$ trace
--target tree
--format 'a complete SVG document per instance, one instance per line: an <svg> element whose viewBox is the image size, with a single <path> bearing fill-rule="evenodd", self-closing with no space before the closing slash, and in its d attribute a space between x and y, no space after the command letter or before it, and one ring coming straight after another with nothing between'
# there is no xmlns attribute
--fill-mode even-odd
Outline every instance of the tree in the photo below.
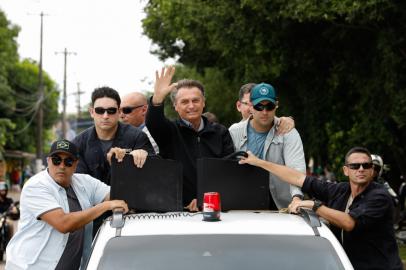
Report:
<svg viewBox="0 0 406 270"><path fill-rule="evenodd" d="M11 108L14 113L10 118L16 125L15 131L10 132L7 142L8 149L17 149L30 152L34 152L36 144L36 133L37 119L36 117L39 106L38 89L38 80L39 74L38 64L31 60L24 60L16 65L9 71L10 84L14 92L13 94L16 98L15 108ZM44 130L51 129L58 118L58 103L59 93L55 84L45 72L43 72L44 88L44 93L45 99L43 104L44 114L43 124ZM45 140L48 138L45 136Z"/></svg>
<svg viewBox="0 0 406 270"><path fill-rule="evenodd" d="M307 158L313 155L318 163L331 162L337 170L342 165L345 152L353 145L363 145L369 147L373 152L382 153L406 176L406 101L405 44L406 3L401 1L379 0L354 1L346 0L317 1L311 0L294 0L290 1L274 0L257 1L251 0L173 1L149 0L145 8L147 15L143 22L144 32L158 46L154 52L162 59L173 57L188 68L195 70L207 80L206 85L214 85L208 104L227 104L231 107L230 97L236 96L238 86L248 82L271 82L279 93L282 114L293 115L303 140ZM236 120L226 113L222 121L226 123ZM215 87L221 81L227 82L233 87ZM212 81L208 75L213 74Z"/></svg>
<svg viewBox="0 0 406 270"><path fill-rule="evenodd" d="M19 61L16 38L19 32L19 27L10 23L7 19L3 11L0 10L0 111L0 152L5 148L13 150L18 150L34 152L35 146L35 138L36 114L38 107L38 66L34 61L28 60ZM57 108L58 102L58 92L55 84L44 71L44 86L45 90L44 113L44 129L50 129L58 116Z"/></svg>
<svg viewBox="0 0 406 270"><path fill-rule="evenodd" d="M8 83L8 69L15 64L18 60L16 37L17 37L19 29L17 26L10 24L6 17L4 13L0 10L0 80L0 147L0 151L3 150L3 147L6 142L6 131L14 127L13 123L7 119L7 116L10 115L10 111L8 107L9 104L13 105L15 101L12 95L10 95L11 91L12 91Z"/></svg>

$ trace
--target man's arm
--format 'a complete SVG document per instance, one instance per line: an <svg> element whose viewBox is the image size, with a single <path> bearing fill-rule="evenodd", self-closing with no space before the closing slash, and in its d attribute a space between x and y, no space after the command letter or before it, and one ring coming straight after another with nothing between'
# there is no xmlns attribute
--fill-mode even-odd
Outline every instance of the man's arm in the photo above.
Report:
<svg viewBox="0 0 406 270"><path fill-rule="evenodd" d="M175 71L175 67L168 67L166 70L163 67L160 74L156 71L156 79L154 87L154 95L150 99L145 123L147 128L157 144L159 148L163 148L167 144L170 142L171 136L171 131L170 131L172 124L164 115L164 101L167 95L173 90L177 83L171 84L171 81Z"/></svg>
<svg viewBox="0 0 406 270"><path fill-rule="evenodd" d="M306 170L306 166L304 153L303 146L300 136L296 129L293 129L287 134L283 136L283 157L285 165L291 168L299 171L305 174ZM303 194L300 188L294 185L290 185L290 193L294 200L299 198L303 199Z"/></svg>
<svg viewBox="0 0 406 270"><path fill-rule="evenodd" d="M74 231L81 228L101 215L108 210L112 210L116 208L120 208L124 209L124 213L128 212L128 206L124 201L120 200L114 200L110 201L106 200L101 203L95 206L82 211L79 211L70 213L66 213L60 208L55 209L47 212L38 217L46 222L60 232L63 233L73 232Z"/></svg>
<svg viewBox="0 0 406 270"><path fill-rule="evenodd" d="M348 214L344 212L330 208L326 206L322 205L316 211L317 214L332 224L347 231L352 231L354 228L356 223L355 219ZM314 201L310 200L306 200L304 201L298 201L292 202L289 208L291 211L297 213L299 209L303 207L306 208L312 209L314 205Z"/></svg>
<svg viewBox="0 0 406 270"><path fill-rule="evenodd" d="M305 179L305 174L298 171L285 166L266 161L258 158L249 151L248 152L248 158L243 157L239 162L241 164L250 164L264 169L269 171L282 180L293 185L297 186L302 187Z"/></svg>

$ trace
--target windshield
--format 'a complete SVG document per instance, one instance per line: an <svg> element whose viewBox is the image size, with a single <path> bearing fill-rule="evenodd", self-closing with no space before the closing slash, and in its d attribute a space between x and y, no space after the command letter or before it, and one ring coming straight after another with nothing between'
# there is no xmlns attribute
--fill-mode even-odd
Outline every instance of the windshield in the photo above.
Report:
<svg viewBox="0 0 406 270"><path fill-rule="evenodd" d="M281 235L274 236L264 235L163 235L155 236L137 236L117 237L109 240L102 255L98 269L175 269L195 269L199 270L216 269L296 269L328 270L339 269L344 269L333 247L328 240L321 237Z"/></svg>

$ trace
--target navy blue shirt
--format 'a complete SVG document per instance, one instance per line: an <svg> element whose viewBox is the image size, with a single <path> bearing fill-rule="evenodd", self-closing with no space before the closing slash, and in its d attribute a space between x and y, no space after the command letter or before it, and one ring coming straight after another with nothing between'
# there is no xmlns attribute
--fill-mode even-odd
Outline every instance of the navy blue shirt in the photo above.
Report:
<svg viewBox="0 0 406 270"><path fill-rule="evenodd" d="M342 245L355 269L383 269L387 270L391 269L403 269L399 255L393 227L393 202L387 190L380 184L375 182L371 182L364 191L355 197L349 209L349 215L357 221L354 228L350 233L330 224L330 228ZM324 202L324 204L330 208L342 211L344 212L351 192L349 182L333 183L321 181L314 177L308 176L305 180L302 189L302 191Z"/></svg>

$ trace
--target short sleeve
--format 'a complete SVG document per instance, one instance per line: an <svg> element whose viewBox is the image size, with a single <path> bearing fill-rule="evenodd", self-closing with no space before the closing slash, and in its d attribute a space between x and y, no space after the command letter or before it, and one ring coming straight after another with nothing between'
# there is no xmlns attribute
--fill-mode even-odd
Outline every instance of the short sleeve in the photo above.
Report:
<svg viewBox="0 0 406 270"><path fill-rule="evenodd" d="M41 183L36 183L36 185L26 185L24 188L21 196L20 205L21 210L25 210L36 218L38 219L41 215L49 211L59 208L63 208L56 198L52 191L50 187L48 187Z"/></svg>
<svg viewBox="0 0 406 270"><path fill-rule="evenodd" d="M392 208L393 204L390 197L382 192L374 192L374 194L367 199L361 204L357 205L357 207L350 208L349 215L356 220L356 225L355 229L359 230L362 229L366 229L379 223L386 218L386 213L388 213L388 208Z"/></svg>

